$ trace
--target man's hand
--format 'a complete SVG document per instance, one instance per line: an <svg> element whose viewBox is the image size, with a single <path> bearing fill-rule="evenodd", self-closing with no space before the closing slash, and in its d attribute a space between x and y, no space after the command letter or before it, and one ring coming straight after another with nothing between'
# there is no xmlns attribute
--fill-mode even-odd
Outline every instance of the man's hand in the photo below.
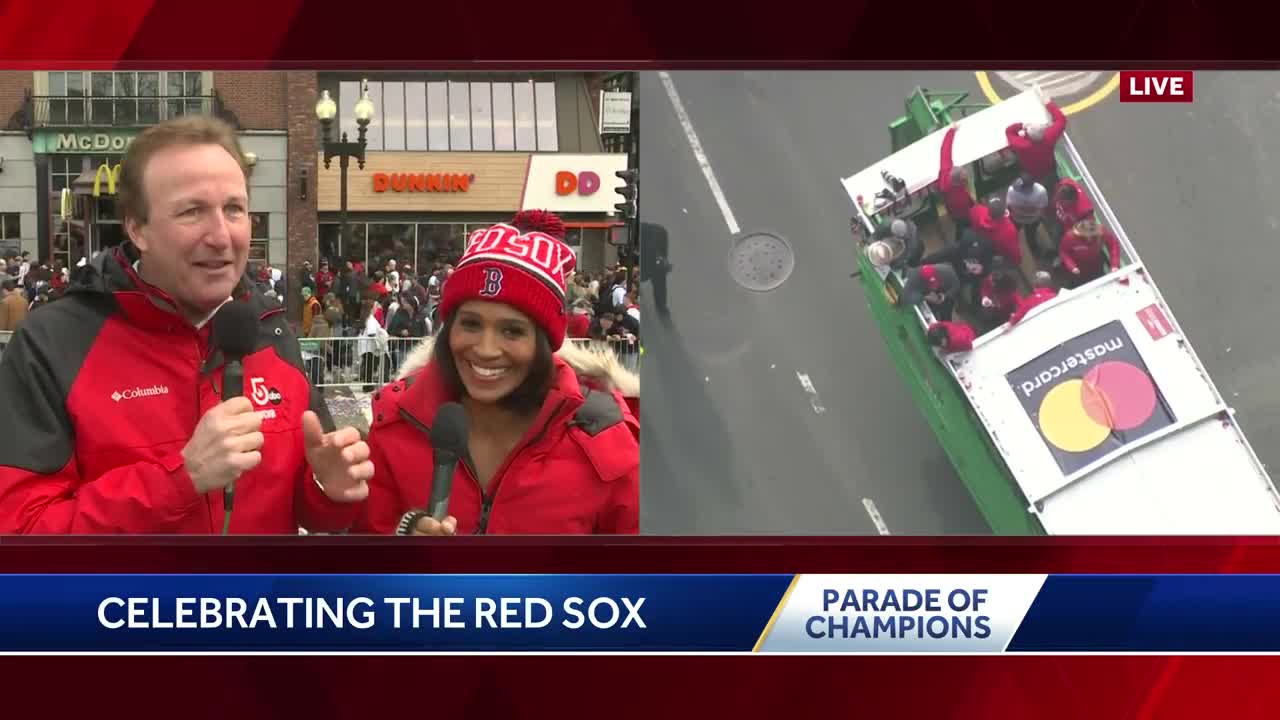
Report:
<svg viewBox="0 0 1280 720"><path fill-rule="evenodd" d="M364 500L368 495L368 480L372 478L374 470L368 445L360 439L359 431L352 427L345 427L328 434L324 433L318 417L313 411L308 410L303 414L302 425L306 458L326 496L337 502L356 502Z"/></svg>
<svg viewBox="0 0 1280 720"><path fill-rule="evenodd" d="M455 535L457 522L453 516L448 516L442 521L438 522L429 516L424 516L418 519L410 534L414 536L450 536Z"/></svg>
<svg viewBox="0 0 1280 720"><path fill-rule="evenodd" d="M193 435L181 452L185 467L198 493L203 494L226 487L244 473L257 466L262 460L260 451L264 443L264 436L260 429L263 417L253 409L250 399L240 396L223 402L208 411L200 420Z"/></svg>

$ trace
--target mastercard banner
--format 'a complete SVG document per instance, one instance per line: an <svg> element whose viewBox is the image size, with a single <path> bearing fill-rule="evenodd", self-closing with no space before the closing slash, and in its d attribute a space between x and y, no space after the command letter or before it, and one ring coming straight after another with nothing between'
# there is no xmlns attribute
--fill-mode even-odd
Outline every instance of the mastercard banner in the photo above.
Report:
<svg viewBox="0 0 1280 720"><path fill-rule="evenodd" d="M1006 375L1008 381L1031 420L1036 426L1064 475L1069 475L1110 453L1175 422L1175 417L1121 322L1115 321L1066 342Z"/></svg>

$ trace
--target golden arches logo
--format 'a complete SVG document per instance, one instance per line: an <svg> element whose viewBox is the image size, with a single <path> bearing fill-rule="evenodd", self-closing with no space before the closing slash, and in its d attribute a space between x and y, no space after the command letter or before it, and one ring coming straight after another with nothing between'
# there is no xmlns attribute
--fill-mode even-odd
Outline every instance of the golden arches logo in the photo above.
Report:
<svg viewBox="0 0 1280 720"><path fill-rule="evenodd" d="M107 189L108 195L116 195L116 187L122 168L122 164L117 164L113 167L106 163L104 163L96 170L92 192L93 197L100 197L101 193L101 184L104 174L107 180Z"/></svg>
<svg viewBox="0 0 1280 720"><path fill-rule="evenodd" d="M70 219L74 213L74 199L73 194L70 188L63 188L60 195L60 215L63 220Z"/></svg>

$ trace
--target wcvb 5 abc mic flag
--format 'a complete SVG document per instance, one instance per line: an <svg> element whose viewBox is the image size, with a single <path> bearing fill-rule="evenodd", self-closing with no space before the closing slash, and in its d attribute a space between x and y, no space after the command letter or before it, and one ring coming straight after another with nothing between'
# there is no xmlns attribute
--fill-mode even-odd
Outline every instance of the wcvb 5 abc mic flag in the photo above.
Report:
<svg viewBox="0 0 1280 720"><path fill-rule="evenodd" d="M1120 71L1120 102L1166 103L1171 102L1192 102L1194 98L1194 77L1192 71L1148 70Z"/></svg>

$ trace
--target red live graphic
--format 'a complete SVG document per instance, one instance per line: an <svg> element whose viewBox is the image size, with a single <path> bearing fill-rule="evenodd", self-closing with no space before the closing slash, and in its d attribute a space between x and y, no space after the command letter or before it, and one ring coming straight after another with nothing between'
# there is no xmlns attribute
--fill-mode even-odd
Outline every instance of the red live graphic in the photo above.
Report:
<svg viewBox="0 0 1280 720"><path fill-rule="evenodd" d="M1173 71L1156 70L1152 71L1120 71L1121 102L1191 102L1193 98L1193 73L1189 71Z"/></svg>

